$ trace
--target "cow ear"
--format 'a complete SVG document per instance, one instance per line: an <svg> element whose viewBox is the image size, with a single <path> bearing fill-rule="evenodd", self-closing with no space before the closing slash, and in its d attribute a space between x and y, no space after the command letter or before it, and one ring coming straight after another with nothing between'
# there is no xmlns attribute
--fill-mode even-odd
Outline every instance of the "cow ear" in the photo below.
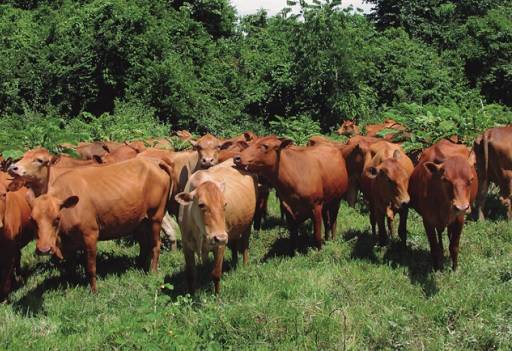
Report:
<svg viewBox="0 0 512 351"><path fill-rule="evenodd" d="M393 154L393 158L396 160L399 160L401 158L401 154L400 150L396 149L398 150L395 150Z"/></svg>
<svg viewBox="0 0 512 351"><path fill-rule="evenodd" d="M7 187L7 191L12 192L14 192L18 190L22 187L25 186L25 180L22 179L18 177L15 177Z"/></svg>
<svg viewBox="0 0 512 351"><path fill-rule="evenodd" d="M233 145L233 142L231 141L225 141L227 142L222 143L220 147L221 150L223 150L227 149Z"/></svg>
<svg viewBox="0 0 512 351"><path fill-rule="evenodd" d="M102 143L102 147L106 152L110 153L111 152L108 146L109 145L103 144Z"/></svg>
<svg viewBox="0 0 512 351"><path fill-rule="evenodd" d="M293 140L286 138L280 138L281 142L280 147L279 145L279 149L283 149L287 147L288 146L293 144Z"/></svg>
<svg viewBox="0 0 512 351"><path fill-rule="evenodd" d="M53 166L54 165L61 159L61 156L51 156L48 162L45 162L45 163Z"/></svg>
<svg viewBox="0 0 512 351"><path fill-rule="evenodd" d="M185 192L181 192L175 195L175 200L180 204L185 206L191 204L193 200L193 195L190 193Z"/></svg>
<svg viewBox="0 0 512 351"><path fill-rule="evenodd" d="M371 179L375 179L377 176L379 172L379 169L376 167L372 166L368 168L366 174L367 172L367 176Z"/></svg>
<svg viewBox="0 0 512 351"><path fill-rule="evenodd" d="M424 165L427 171L434 175L438 175L440 176L444 173L444 169L442 164L437 164L433 162L426 162Z"/></svg>
<svg viewBox="0 0 512 351"><path fill-rule="evenodd" d="M225 190L225 183L226 182L222 181L218 183L219 189L220 187L221 192L224 192Z"/></svg>
<svg viewBox="0 0 512 351"><path fill-rule="evenodd" d="M249 131L247 131L243 133L243 135L245 139L245 141L254 141L252 140L256 139L256 135L253 132Z"/></svg>
<svg viewBox="0 0 512 351"><path fill-rule="evenodd" d="M93 159L96 163L101 164L103 163L103 159L99 156L97 155L93 155Z"/></svg>
<svg viewBox="0 0 512 351"><path fill-rule="evenodd" d="M197 141L191 140L193 139L188 139L188 142L192 145L194 149L197 147Z"/></svg>
<svg viewBox="0 0 512 351"><path fill-rule="evenodd" d="M72 208L76 206L79 201L79 197L73 195L62 201L61 206L60 204L60 209L67 208Z"/></svg>
<svg viewBox="0 0 512 351"><path fill-rule="evenodd" d="M474 167L476 164L477 163L476 156L474 149L472 149L468 157L468 161L471 166Z"/></svg>

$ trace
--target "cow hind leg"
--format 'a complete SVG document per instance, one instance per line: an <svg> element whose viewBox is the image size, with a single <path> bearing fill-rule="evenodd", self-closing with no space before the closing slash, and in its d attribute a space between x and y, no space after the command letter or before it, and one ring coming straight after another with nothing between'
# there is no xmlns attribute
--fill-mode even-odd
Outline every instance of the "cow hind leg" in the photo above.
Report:
<svg viewBox="0 0 512 351"><path fill-rule="evenodd" d="M136 239L139 244L140 249L139 250L139 254L136 260L137 265L144 270L146 270L148 257L147 255L149 251L150 244L149 242L149 238L146 231L142 229L144 228L140 228L137 232L135 236Z"/></svg>
<svg viewBox="0 0 512 351"><path fill-rule="evenodd" d="M479 178L479 182L477 196L475 202L475 207L473 212L473 218L476 220L483 220L485 219L484 215L483 210L488 192L489 181L487 178L483 177Z"/></svg>
<svg viewBox="0 0 512 351"><path fill-rule="evenodd" d="M238 263L238 256L239 244L239 240L229 240L228 242L228 246L230 249L232 253L232 259L231 263L233 267L236 267Z"/></svg>
<svg viewBox="0 0 512 351"><path fill-rule="evenodd" d="M332 239L333 240L335 240L336 236L337 224L337 218L341 201L340 199L335 199L330 205L328 211L329 211L330 219L330 228Z"/></svg>
<svg viewBox="0 0 512 351"><path fill-rule="evenodd" d="M388 231L390 236L393 237L394 233L394 227L393 223L395 214L393 210L391 208L387 208L386 213L386 218L388 227Z"/></svg>
<svg viewBox="0 0 512 351"><path fill-rule="evenodd" d="M331 220L330 213L328 209L328 206L324 206L322 212L323 221L325 234L325 239L326 241L330 239L329 238L331 227Z"/></svg>
<svg viewBox="0 0 512 351"><path fill-rule="evenodd" d="M314 234L316 245L318 249L321 249L322 245L322 230L321 232L322 226L322 205L318 205L314 207L313 212L313 218Z"/></svg>
<svg viewBox="0 0 512 351"><path fill-rule="evenodd" d="M159 257L161 248L160 234L161 226L161 220L156 219L151 224L150 243L148 250L151 261L150 268L152 272L156 272L158 268Z"/></svg>
<svg viewBox="0 0 512 351"><path fill-rule="evenodd" d="M214 249L214 267L212 273L211 273L214 285L215 294L219 294L220 290L220 281L222 274L222 268L224 256L225 248L224 244Z"/></svg>
<svg viewBox="0 0 512 351"><path fill-rule="evenodd" d="M250 233L250 229L248 229L242 236L239 242L240 242L240 250L242 251L243 255L243 263L244 265L248 264L249 258L249 245Z"/></svg>
<svg viewBox="0 0 512 351"><path fill-rule="evenodd" d="M437 232L439 247L442 254L444 255L443 235L444 228L442 229L438 229ZM450 240L450 232L448 232L448 236Z"/></svg>

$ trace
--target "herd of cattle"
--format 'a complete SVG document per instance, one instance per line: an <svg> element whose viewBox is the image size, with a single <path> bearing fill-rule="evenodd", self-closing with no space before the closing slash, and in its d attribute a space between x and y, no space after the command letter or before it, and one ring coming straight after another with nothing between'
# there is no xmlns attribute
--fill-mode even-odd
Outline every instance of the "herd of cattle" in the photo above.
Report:
<svg viewBox="0 0 512 351"><path fill-rule="evenodd" d="M500 198L507 209L508 218L512 218L512 126L489 129L476 139L472 149L457 143L456 139L442 140L416 155L408 154L388 137L378 138L377 133L386 127L405 133L404 127L393 121L366 126L366 135L361 135L358 126L346 120L337 132L350 137L346 143L336 142L321 136L312 137L306 147L296 146L288 139L271 136L258 137L249 131L236 138L222 140L208 134L196 140L188 133L180 131L179 136L192 144L192 150L174 151L166 139L156 139L128 143L98 142L80 144L75 148L81 159L51 154L43 147L27 151L20 160L3 160L0 175L0 299L5 299L12 290L20 264L21 249L35 237L36 253L65 258L80 250L86 253L86 268L92 292L96 291L96 267L97 241L132 236L140 243L139 264L146 269L157 270L162 230L176 241L176 218L180 228L189 290L194 293L196 257L204 260L211 250L214 254L213 283L218 294L225 248L230 247L235 264L240 250L247 264L251 227L258 228L265 217L269 190L275 188L290 234L290 251L295 251L299 225L307 219L312 218L315 243L320 249L323 241L321 230L323 222L326 240L335 237L338 212L343 197L353 207L360 190L369 206L372 232L384 246L393 232L393 220L396 214L400 215L398 231L402 243L406 246L408 209L413 208L421 215L429 242L434 269L441 269L443 260L442 232L447 227L452 268L457 269L459 242L466 215L473 208L477 218L483 218L482 209L490 181L500 187Z"/></svg>

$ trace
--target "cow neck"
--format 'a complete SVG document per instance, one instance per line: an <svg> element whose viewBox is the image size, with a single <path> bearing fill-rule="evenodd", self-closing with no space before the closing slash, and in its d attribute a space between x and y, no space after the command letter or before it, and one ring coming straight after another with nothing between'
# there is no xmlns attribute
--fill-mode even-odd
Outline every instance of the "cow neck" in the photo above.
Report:
<svg viewBox="0 0 512 351"><path fill-rule="evenodd" d="M34 193L35 196L37 197L48 192L48 189L51 172L52 166L48 165L46 168L46 180L42 182L40 180L36 183L31 183L29 187L31 188Z"/></svg>
<svg viewBox="0 0 512 351"><path fill-rule="evenodd" d="M274 167L270 171L270 176L266 176L275 188L283 190L286 188L290 188L290 184L287 180L291 176L285 176L286 172L286 167L282 165L283 152L287 151L286 149L282 149L277 152L277 159ZM292 169L290 173L293 179L294 170ZM295 170L295 172L299 172L302 170ZM292 152L294 150L287 150Z"/></svg>

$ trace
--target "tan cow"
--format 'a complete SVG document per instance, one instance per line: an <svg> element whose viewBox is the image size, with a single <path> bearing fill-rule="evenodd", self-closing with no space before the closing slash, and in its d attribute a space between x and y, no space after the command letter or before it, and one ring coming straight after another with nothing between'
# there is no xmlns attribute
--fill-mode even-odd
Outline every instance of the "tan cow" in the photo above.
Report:
<svg viewBox="0 0 512 351"><path fill-rule="evenodd" d="M215 289L215 293L219 294L223 259L226 244L231 247L233 260L236 265L238 250L242 251L244 264L248 263L248 251L250 231L256 205L256 181L253 176L232 167L232 159L203 171L199 171L193 174L187 183L186 190L176 195L176 200L180 203L179 220L182 236L189 290L193 293L195 289L195 259L196 255L204 260L209 251L213 250L215 259L214 267L212 274Z"/></svg>
<svg viewBox="0 0 512 351"><path fill-rule="evenodd" d="M370 145L366 145L364 152L365 164L361 179L361 186L365 199L368 201L370 210L370 219L373 235L376 236L376 226L378 223L379 235L379 241L381 245L385 245L388 239L388 235L385 225L385 219L387 219L389 234L393 235L393 219L398 211L400 214L399 234L403 244L406 245L406 229L408 210L407 205L410 199L408 192L408 185L410 176L413 172L414 166L412 162L407 156L400 146L384 141ZM372 157L372 147L375 152Z"/></svg>
<svg viewBox="0 0 512 351"><path fill-rule="evenodd" d="M36 239L36 251L41 254L53 254L61 259L69 251L84 249L87 257L87 272L92 292L96 292L96 246L98 240L110 240L135 233L140 245L139 265L145 266L148 254L151 259L151 270L156 272L160 250L160 228L165 211L171 186L170 171L165 163L143 158L137 158L97 168L90 167L80 168L63 174L48 188L48 193L32 200L32 217L37 226Z"/></svg>
<svg viewBox="0 0 512 351"><path fill-rule="evenodd" d="M95 156L100 157L104 155L109 152L112 152L123 145L122 143L113 142L105 141L97 141L92 143L86 142L80 142L76 148L77 153L80 155L82 159L88 160L92 160Z"/></svg>
<svg viewBox="0 0 512 351"><path fill-rule="evenodd" d="M355 122L356 121L350 120L344 120L339 128L336 133L339 135L350 137L355 136L360 134L360 132L359 128Z"/></svg>

